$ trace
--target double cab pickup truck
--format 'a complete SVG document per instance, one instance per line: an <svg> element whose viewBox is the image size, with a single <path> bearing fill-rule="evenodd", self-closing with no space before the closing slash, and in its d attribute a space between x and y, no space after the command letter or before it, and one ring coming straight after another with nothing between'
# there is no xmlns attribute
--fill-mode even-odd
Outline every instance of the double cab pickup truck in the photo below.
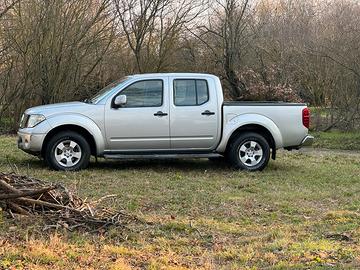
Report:
<svg viewBox="0 0 360 270"><path fill-rule="evenodd" d="M18 134L18 147L28 153L42 157L51 168L58 170L79 170L87 167L92 156L109 159L162 158L193 158L226 159L234 168L252 171L263 170L267 165L270 158L275 159L277 149L284 148L288 150L297 149L312 144L314 138L308 134L310 114L306 104L277 102L224 102L222 87L219 78L213 75L185 73L170 73L166 74L147 74L127 76L106 87L95 96L82 102L70 102L34 107L26 110L21 119Z"/></svg>

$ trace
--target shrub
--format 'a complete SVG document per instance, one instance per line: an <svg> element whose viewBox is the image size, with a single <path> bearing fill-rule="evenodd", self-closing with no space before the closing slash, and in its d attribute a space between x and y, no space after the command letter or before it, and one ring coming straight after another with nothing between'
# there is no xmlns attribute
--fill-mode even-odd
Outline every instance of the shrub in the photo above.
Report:
<svg viewBox="0 0 360 270"><path fill-rule="evenodd" d="M240 97L242 100L257 101L273 101L296 102L302 102L302 100L296 91L292 87L289 83L282 82L281 74L281 70L275 66L270 66L272 67L264 68L260 73L250 68L245 69L237 74L246 87L244 94Z"/></svg>

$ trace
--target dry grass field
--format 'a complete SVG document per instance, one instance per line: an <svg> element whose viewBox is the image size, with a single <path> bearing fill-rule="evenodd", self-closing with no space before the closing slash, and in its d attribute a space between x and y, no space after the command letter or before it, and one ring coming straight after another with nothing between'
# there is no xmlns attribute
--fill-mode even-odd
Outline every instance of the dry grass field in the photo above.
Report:
<svg viewBox="0 0 360 270"><path fill-rule="evenodd" d="M101 160L97 163L93 162L88 170L72 173L50 171L41 161L18 150L15 145L16 137L2 136L0 140L0 172L10 172L15 165L19 173L55 182L60 182L72 188L76 188L82 197L94 200L108 194L117 194L116 199L111 202L113 207L125 210L148 223L130 225L127 231L115 229L101 235L94 235L60 230L49 233L42 232L40 223L32 218L19 221L10 220L0 211L0 269L198 269L351 269L360 268L360 153L334 150L326 151L292 152L280 151L276 161L271 161L269 167L261 173L250 173L232 170L224 164L210 162L206 160L142 161L126 161L118 162Z"/></svg>

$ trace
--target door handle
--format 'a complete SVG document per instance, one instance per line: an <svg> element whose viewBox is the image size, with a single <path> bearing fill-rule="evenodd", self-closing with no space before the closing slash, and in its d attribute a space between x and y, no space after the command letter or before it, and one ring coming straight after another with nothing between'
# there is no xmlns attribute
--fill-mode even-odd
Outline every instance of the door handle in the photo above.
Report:
<svg viewBox="0 0 360 270"><path fill-rule="evenodd" d="M215 115L215 112L212 112L208 110L207 110L203 112L202 111L202 115L208 115L206 116Z"/></svg>
<svg viewBox="0 0 360 270"><path fill-rule="evenodd" d="M168 114L161 111L157 111L159 112L154 113L154 116L161 117L169 115Z"/></svg>

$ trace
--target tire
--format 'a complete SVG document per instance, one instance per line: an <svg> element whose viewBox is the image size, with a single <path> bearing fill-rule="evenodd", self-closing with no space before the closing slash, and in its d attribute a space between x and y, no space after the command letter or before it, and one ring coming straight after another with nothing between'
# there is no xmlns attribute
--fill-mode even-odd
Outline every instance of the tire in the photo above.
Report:
<svg viewBox="0 0 360 270"><path fill-rule="evenodd" d="M69 171L75 171L83 169L87 167L89 163L91 151L88 143L84 137L77 133L72 131L63 131L53 136L46 145L45 160L48 166L54 170Z"/></svg>
<svg viewBox="0 0 360 270"><path fill-rule="evenodd" d="M270 148L269 144L265 138L259 134L251 132L247 132L242 134L236 139L231 143L228 154L228 157L231 164L235 169L240 169L250 171L262 171L267 165L269 161L270 157Z"/></svg>

